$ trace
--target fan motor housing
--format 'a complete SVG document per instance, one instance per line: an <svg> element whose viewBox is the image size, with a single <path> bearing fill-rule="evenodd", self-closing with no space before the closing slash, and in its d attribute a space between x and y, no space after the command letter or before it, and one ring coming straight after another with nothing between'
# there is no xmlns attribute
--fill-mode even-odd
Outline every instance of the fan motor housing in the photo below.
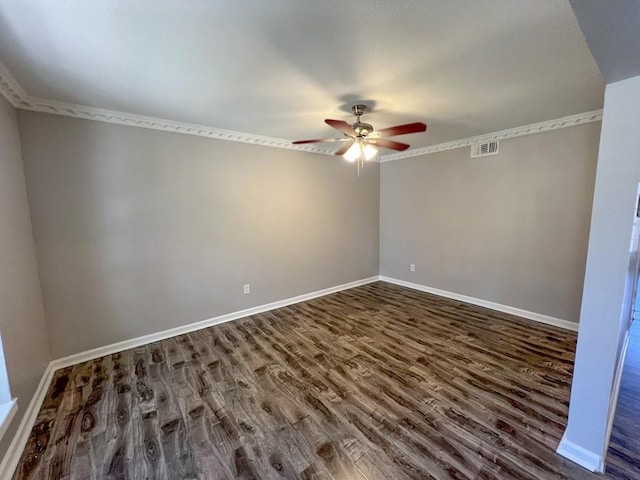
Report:
<svg viewBox="0 0 640 480"><path fill-rule="evenodd" d="M354 123L350 124L355 131L359 137L365 136L369 134L373 131L373 126L370 124L359 122Z"/></svg>

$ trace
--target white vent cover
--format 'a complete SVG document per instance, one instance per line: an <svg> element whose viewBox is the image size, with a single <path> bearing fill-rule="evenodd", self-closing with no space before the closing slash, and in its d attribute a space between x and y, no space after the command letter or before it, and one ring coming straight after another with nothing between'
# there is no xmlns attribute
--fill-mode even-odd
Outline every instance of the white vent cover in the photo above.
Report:
<svg viewBox="0 0 640 480"><path fill-rule="evenodd" d="M497 141L490 142L474 145L471 148L471 158L493 155L499 154L499 142Z"/></svg>

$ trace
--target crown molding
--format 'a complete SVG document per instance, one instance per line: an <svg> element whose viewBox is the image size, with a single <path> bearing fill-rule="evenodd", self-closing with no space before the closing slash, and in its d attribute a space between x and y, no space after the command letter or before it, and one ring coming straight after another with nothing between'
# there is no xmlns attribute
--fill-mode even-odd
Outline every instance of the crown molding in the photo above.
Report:
<svg viewBox="0 0 640 480"><path fill-rule="evenodd" d="M116 124L193 135L216 139L329 155L334 155L333 151L307 145L293 145L289 140L256 135L248 133L229 130L153 117L50 100L29 96L11 74L5 65L0 60L0 92L15 108L20 109ZM380 156L378 161L382 163L470 146L477 143L513 138L602 120L602 109L481 135L392 154Z"/></svg>
<svg viewBox="0 0 640 480"><path fill-rule="evenodd" d="M13 107L18 109L23 99L28 96L17 81L11 74L7 67L0 61L0 94L6 98Z"/></svg>
<svg viewBox="0 0 640 480"><path fill-rule="evenodd" d="M394 154L386 155L379 158L381 163L419 156L460 148L467 147L479 143L502 140L559 129L602 120L603 109L592 111L522 126L462 139L411 150Z"/></svg>
<svg viewBox="0 0 640 480"><path fill-rule="evenodd" d="M20 103L17 108L25 110L47 113L89 120L164 131L243 143L322 154L333 155L332 151L306 145L293 145L289 140L263 136L248 133L222 129L196 124L175 121L166 119L92 107L31 97L28 98Z"/></svg>
<svg viewBox="0 0 640 480"><path fill-rule="evenodd" d="M222 129L196 124L175 121L166 119L80 105L64 102L55 101L29 96L22 88L2 62L0 62L0 92L15 108L25 110L59 115L83 119L170 132L257 145L329 155L333 155L333 151L307 145L293 145L290 140L257 135L248 133Z"/></svg>

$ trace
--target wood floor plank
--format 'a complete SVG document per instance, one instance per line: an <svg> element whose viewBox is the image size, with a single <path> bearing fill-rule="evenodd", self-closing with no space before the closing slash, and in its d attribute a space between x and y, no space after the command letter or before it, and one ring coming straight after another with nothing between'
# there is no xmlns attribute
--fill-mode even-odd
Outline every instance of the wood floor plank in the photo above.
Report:
<svg viewBox="0 0 640 480"><path fill-rule="evenodd" d="M56 372L13 479L290 479L501 479L601 479L554 453L566 423L576 337L572 332L398 286L378 282L117 353ZM635 457L627 457L631 449L615 449L616 458L607 478L633 478ZM615 433L624 436L624 424Z"/></svg>

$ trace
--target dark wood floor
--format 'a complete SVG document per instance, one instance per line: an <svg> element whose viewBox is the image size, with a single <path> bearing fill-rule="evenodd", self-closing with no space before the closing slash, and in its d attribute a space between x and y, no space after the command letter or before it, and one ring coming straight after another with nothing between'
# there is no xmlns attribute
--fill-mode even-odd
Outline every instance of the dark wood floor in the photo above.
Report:
<svg viewBox="0 0 640 480"><path fill-rule="evenodd" d="M630 341L625 361L610 444L606 461L606 474L614 478L634 480L640 479L640 320L635 320L630 331Z"/></svg>
<svg viewBox="0 0 640 480"><path fill-rule="evenodd" d="M115 354L58 371L50 387L14 479L225 479L236 478L369 479L576 479L599 478L554 453L565 427L576 334L459 302L383 283L375 283Z"/></svg>

